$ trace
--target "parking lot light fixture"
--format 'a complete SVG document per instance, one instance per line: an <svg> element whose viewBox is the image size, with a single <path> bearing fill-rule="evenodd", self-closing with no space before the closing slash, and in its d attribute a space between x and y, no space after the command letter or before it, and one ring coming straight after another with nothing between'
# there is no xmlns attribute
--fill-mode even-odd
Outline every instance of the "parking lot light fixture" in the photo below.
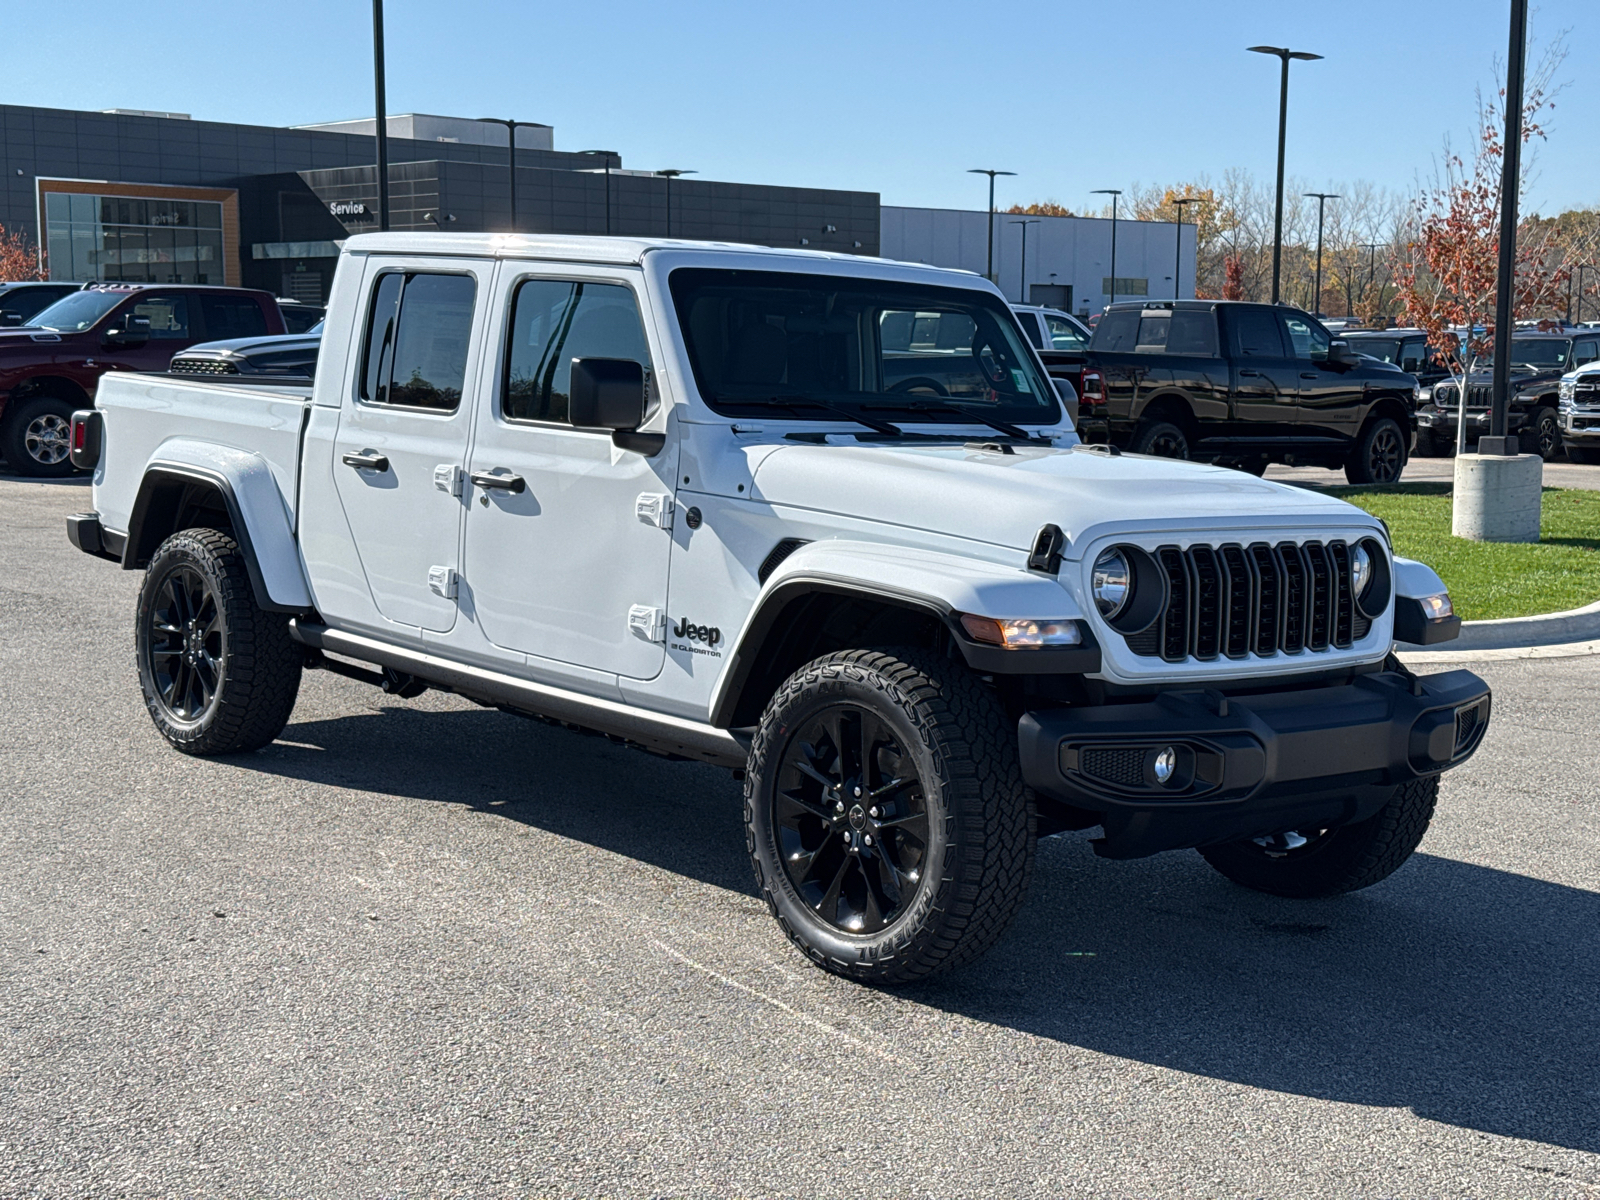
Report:
<svg viewBox="0 0 1600 1200"><path fill-rule="evenodd" d="M1176 256L1174 277L1174 300L1180 299L1181 257L1181 246L1184 208L1188 205L1200 203L1201 198L1197 197L1186 196L1172 200L1177 211L1176 236ZM1197 230L1197 260L1198 258L1198 228Z"/></svg>
<svg viewBox="0 0 1600 1200"><path fill-rule="evenodd" d="M390 198L389 193L384 39L384 25L382 0L373 0L375 121L377 202L379 230L387 232L390 227Z"/></svg>
<svg viewBox="0 0 1600 1200"><path fill-rule="evenodd" d="M666 235L669 239L672 235L671 216L671 189L672 179L699 172L689 169L662 169L655 172L657 176L663 177L666 181Z"/></svg>
<svg viewBox="0 0 1600 1200"><path fill-rule="evenodd" d="M1247 51L1274 55L1280 58L1282 67L1281 74L1274 230L1273 271L1271 301L1275 304L1280 300L1283 199L1286 135L1286 118L1290 59L1306 61L1320 60L1323 56L1308 52L1269 46L1251 46Z"/></svg>
<svg viewBox="0 0 1600 1200"><path fill-rule="evenodd" d="M1027 229L1028 225L1041 223L1039 218L1009 221L1013 225L1021 226L1021 264L1019 268L1019 303L1024 304L1028 303L1026 289L1026 251Z"/></svg>
<svg viewBox="0 0 1600 1200"><path fill-rule="evenodd" d="M608 237L612 234L612 211L610 181L610 174L614 159L620 160L620 156L615 151L603 150L588 150L579 152L587 156L597 156L602 157L605 182L605 232Z"/></svg>
<svg viewBox="0 0 1600 1200"><path fill-rule="evenodd" d="M1303 193L1306 198L1315 198L1319 200L1318 215L1318 229L1315 274L1315 288L1312 309L1315 316L1321 316L1321 292L1323 249L1324 208L1326 200L1342 198L1337 193Z"/></svg>
<svg viewBox="0 0 1600 1200"><path fill-rule="evenodd" d="M968 173L986 174L989 180L988 203L988 229L986 277L994 283L994 263L995 219L995 176L1015 176L1015 172L993 169L969 169Z"/></svg>
<svg viewBox="0 0 1600 1200"><path fill-rule="evenodd" d="M1108 305L1115 302L1117 281L1116 272L1117 199L1123 192L1119 189L1096 189L1090 194L1108 194L1112 196L1111 239L1110 264L1110 288Z"/></svg>
<svg viewBox="0 0 1600 1200"><path fill-rule="evenodd" d="M510 219L508 225L508 232L516 232L517 226L515 139L515 130L519 127L529 127L539 123L497 118L478 118L479 123L492 123L504 126L508 129L508 160L510 191Z"/></svg>

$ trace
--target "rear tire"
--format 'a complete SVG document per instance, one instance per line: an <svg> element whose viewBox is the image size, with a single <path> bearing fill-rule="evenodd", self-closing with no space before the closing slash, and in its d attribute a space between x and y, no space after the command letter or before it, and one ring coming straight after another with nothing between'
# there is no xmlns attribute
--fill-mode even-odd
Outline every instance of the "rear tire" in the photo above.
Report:
<svg viewBox="0 0 1600 1200"><path fill-rule="evenodd" d="M136 620L136 654L140 685L148 711L161 735L178 750L194 756L250 752L271 743L285 727L295 703L305 651L289 638L287 614L267 612L258 606L241 550L229 533L192 527L168 538L153 555L138 597Z"/></svg>
<svg viewBox="0 0 1600 1200"><path fill-rule="evenodd" d="M4 427L0 434L0 450L13 471L25 477L62 477L72 474L74 469L69 457L71 438L71 414L82 406L54 396L34 395L15 403L5 415Z"/></svg>
<svg viewBox="0 0 1600 1200"><path fill-rule="evenodd" d="M1391 418L1381 417L1367 424L1358 436L1354 447L1345 467L1348 482L1352 484L1387 484L1399 481L1407 459L1406 441L1399 424Z"/></svg>
<svg viewBox="0 0 1600 1200"><path fill-rule="evenodd" d="M758 888L786 936L814 963L841 976L882 986L915 982L975 958L995 943L1021 905L1032 870L1037 822L1031 794L1022 782L1014 729L989 691L963 666L920 649L841 651L815 660L788 678L769 702L751 748L745 786L747 841Z"/></svg>
<svg viewBox="0 0 1600 1200"><path fill-rule="evenodd" d="M1200 848L1199 852L1211 866L1238 885L1291 899L1331 897L1370 886L1392 874L1413 854L1425 834L1438 799L1439 777L1432 776L1399 786L1386 806L1368 820L1327 830L1306 830Z"/></svg>
<svg viewBox="0 0 1600 1200"><path fill-rule="evenodd" d="M1132 453L1186 460L1190 458L1189 444L1183 430L1177 425L1164 421L1154 421L1140 426L1136 433L1130 449Z"/></svg>

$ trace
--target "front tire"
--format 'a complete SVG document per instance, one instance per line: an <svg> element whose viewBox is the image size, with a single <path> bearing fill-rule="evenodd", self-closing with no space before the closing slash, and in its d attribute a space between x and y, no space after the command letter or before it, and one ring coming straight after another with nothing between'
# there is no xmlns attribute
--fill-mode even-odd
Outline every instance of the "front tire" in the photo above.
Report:
<svg viewBox="0 0 1600 1200"><path fill-rule="evenodd" d="M64 477L75 471L69 457L71 441L71 415L77 406L54 396L34 396L23 399L7 413L0 448L13 471L25 477Z"/></svg>
<svg viewBox="0 0 1600 1200"><path fill-rule="evenodd" d="M1200 848L1200 853L1211 866L1237 884L1265 893L1292 898L1327 898L1373 885L1393 873L1413 854L1427 830L1438 799L1439 776L1432 776L1399 786L1388 803L1368 820L1326 830L1289 831L1266 837Z"/></svg>
<svg viewBox="0 0 1600 1200"><path fill-rule="evenodd" d="M1563 442L1560 424L1555 411L1547 407L1539 407L1533 414L1530 422L1533 444L1529 447L1530 451L1539 454L1543 461L1548 462L1554 461L1562 452Z"/></svg>
<svg viewBox="0 0 1600 1200"><path fill-rule="evenodd" d="M1406 443L1400 425L1391 418L1381 417L1368 424L1359 435L1345 468L1348 482L1352 484L1387 484L1399 481L1407 459Z"/></svg>
<svg viewBox="0 0 1600 1200"><path fill-rule="evenodd" d="M1020 907L1031 872L1037 834L1034 804L1022 781L1014 731L993 696L961 665L920 650L846 650L816 659L789 678L769 702L752 745L745 785L747 841L758 888L788 938L817 965L846 977L879 985L912 983L975 958L993 945Z"/></svg>
<svg viewBox="0 0 1600 1200"><path fill-rule="evenodd" d="M140 684L148 711L161 735L178 750L194 756L249 752L271 743L285 727L294 706L303 666L303 650L289 638L287 615L263 611L257 603L238 542L222 531L194 528L172 535L155 551L139 594L136 618L136 654Z"/></svg>

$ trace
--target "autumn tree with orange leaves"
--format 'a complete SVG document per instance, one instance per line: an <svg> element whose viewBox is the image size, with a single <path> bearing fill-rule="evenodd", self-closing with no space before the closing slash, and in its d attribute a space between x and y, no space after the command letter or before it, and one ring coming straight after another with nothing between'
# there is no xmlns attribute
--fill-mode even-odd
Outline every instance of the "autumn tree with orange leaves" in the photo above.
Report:
<svg viewBox="0 0 1600 1200"><path fill-rule="evenodd" d="M13 233L0 224L0 282L13 282L46 279L40 254L25 233Z"/></svg>

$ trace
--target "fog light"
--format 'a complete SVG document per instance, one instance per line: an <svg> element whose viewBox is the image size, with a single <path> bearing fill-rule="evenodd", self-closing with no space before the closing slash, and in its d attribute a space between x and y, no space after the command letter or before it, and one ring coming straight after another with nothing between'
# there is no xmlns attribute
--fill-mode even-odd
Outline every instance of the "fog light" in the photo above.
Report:
<svg viewBox="0 0 1600 1200"><path fill-rule="evenodd" d="M1158 783L1165 785L1172 779L1177 767L1177 750L1169 745L1158 753L1153 763L1153 772Z"/></svg>

